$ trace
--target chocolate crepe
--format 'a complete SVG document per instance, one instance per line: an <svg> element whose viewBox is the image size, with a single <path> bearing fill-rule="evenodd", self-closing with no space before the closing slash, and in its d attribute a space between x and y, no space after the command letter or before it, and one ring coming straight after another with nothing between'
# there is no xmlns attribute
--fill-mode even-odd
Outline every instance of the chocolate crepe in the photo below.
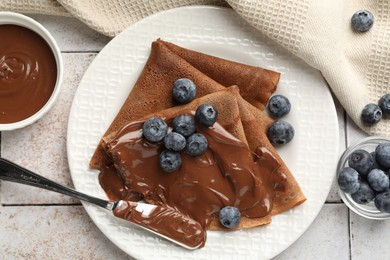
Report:
<svg viewBox="0 0 390 260"><path fill-rule="evenodd" d="M171 91L173 83L176 79L186 77L192 79L197 86L197 98L225 89L223 85L217 82L225 82L224 76L237 74L237 83L241 95L237 98L244 135L239 131L230 129L232 134L238 136L244 136L252 152L259 145L267 147L280 160L281 168L287 177L286 189L278 194L272 213L276 214L289 209L301 203L306 199L295 179L266 137L265 130L272 120L256 107L264 107L265 102L272 93L272 84L274 90L279 79L279 73L267 71L268 74L273 75L271 83L266 84L268 90L263 95L261 91L253 91L251 81L251 75L247 77L248 84L244 84L245 78L238 75L243 75L242 70L247 65L238 65L229 61L206 55L199 59L196 66L204 66L209 76L206 75L182 57L191 57L196 53L162 41L158 40L153 42L150 56L134 87L123 106L105 134L107 136L116 131L126 123L174 106L176 105L172 99ZM104 150L99 146L90 162L91 168L99 168L106 157ZM259 67L257 73L255 67L251 67L250 71L255 74L265 71ZM211 69L217 64L221 64L218 69ZM179 50L181 56L175 54L174 50ZM232 76L228 82L232 82L236 77ZM246 100L240 96L251 96ZM234 68L230 71L226 71L229 67ZM224 127L230 128L225 123Z"/></svg>

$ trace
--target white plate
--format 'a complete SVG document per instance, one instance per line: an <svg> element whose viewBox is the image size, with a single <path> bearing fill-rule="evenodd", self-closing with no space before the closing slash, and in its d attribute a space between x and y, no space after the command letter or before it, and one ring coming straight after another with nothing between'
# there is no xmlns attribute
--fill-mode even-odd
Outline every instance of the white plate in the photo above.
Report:
<svg viewBox="0 0 390 260"><path fill-rule="evenodd" d="M334 177L338 153L338 126L335 108L330 92L320 73L286 52L252 28L230 9L200 6L174 9L153 15L135 24L116 37L99 53L86 72L79 86L74 99L69 119L67 145L70 170L76 189L102 198L106 197L98 182L98 173L87 168L89 161L99 140L123 103L143 67L149 54L151 42L159 37L185 47L244 63L272 69L283 73L277 91L288 96L292 104L292 111L285 119L292 123L296 131L296 136L292 142L279 150L283 158L296 177L308 199L304 204L273 218L272 224L262 227L231 232L209 232L206 246L200 250L188 251L137 228L123 226L106 211L85 203L84 206L91 218L106 236L121 249L133 257L141 259L240 259L263 259L273 257L287 248L307 229L319 212L325 201Z"/></svg>

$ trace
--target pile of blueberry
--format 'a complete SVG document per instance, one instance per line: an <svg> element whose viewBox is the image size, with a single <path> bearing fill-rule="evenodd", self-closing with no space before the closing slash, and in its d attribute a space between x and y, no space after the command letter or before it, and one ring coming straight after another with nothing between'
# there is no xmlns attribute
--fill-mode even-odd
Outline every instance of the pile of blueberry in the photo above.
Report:
<svg viewBox="0 0 390 260"><path fill-rule="evenodd" d="M379 99L378 104L371 103L366 105L363 109L361 114L361 118L363 122L370 124L375 124L379 122L382 118L383 117L389 117L390 115L390 93L384 95Z"/></svg>
<svg viewBox="0 0 390 260"><path fill-rule="evenodd" d="M271 143L275 145L280 145L285 144L291 141L294 137L295 131L292 125L288 122L284 120L280 119L282 117L286 115L290 112L291 108L291 104L287 97L280 95L274 95L269 99L268 106L268 110L271 116L277 119L268 127L267 132L267 136Z"/></svg>
<svg viewBox="0 0 390 260"><path fill-rule="evenodd" d="M208 148L208 142L206 138L203 134L195 132L196 126L196 122L207 127L213 126L217 119L218 113L214 106L210 104L202 104L197 109L194 117L187 114L182 114L174 118L172 124L172 131L168 133L168 126L165 120L160 117L152 117L145 121L143 125L143 135L145 139L151 142L163 142L165 149L160 153L159 160L161 169L167 172L172 172L177 170L180 166L182 162L180 151L185 150L190 156L199 156ZM194 99L196 94L196 86L190 79L184 78L176 80L173 86L173 97L176 102L180 104L188 103Z"/></svg>
<svg viewBox="0 0 390 260"><path fill-rule="evenodd" d="M172 172L177 170L180 166L182 162L181 158L180 151L185 150L190 156L199 156L208 148L208 142L206 138L203 134L195 132L195 121L205 126L211 126L216 122L217 116L217 110L210 104L202 104L197 109L194 117L187 114L181 114L173 119L172 127L172 131L168 133L168 126L164 119L160 117L152 117L145 121L143 125L143 135L145 139L151 142L163 142L165 149L160 154L159 161L161 169L167 172Z"/></svg>
<svg viewBox="0 0 390 260"><path fill-rule="evenodd" d="M377 209L382 212L390 213L390 183L389 179L390 169L390 142L385 142L376 146L376 150L371 153L364 149L358 149L352 152L348 159L348 166L343 168L339 173L338 178L338 184L341 190L347 193L351 194L351 198L356 202L360 204L366 204L373 201Z"/></svg>

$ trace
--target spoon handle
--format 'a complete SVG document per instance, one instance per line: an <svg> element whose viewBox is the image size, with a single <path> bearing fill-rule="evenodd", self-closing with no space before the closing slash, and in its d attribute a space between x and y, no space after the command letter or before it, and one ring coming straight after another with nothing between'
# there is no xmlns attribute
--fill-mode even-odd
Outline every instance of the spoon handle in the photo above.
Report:
<svg viewBox="0 0 390 260"><path fill-rule="evenodd" d="M45 189L52 191L83 200L96 205L112 211L116 207L116 203L87 195L70 188L63 186L44 177L39 175L16 164L3 158L0 158L0 179L2 180L9 181Z"/></svg>

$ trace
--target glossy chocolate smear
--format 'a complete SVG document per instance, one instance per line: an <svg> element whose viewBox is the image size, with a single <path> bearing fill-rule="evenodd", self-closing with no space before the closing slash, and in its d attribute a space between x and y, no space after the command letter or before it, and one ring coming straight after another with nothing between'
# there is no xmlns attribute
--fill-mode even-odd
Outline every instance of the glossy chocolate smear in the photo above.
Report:
<svg viewBox="0 0 390 260"><path fill-rule="evenodd" d="M5 24L0 26L0 36L1 40L0 49L0 123L13 123L28 118L37 112L43 107L50 97L54 89L57 77L57 69L55 59L50 47L43 38L36 33L24 27L13 25Z"/></svg>
<svg viewBox="0 0 390 260"><path fill-rule="evenodd" d="M269 215L273 207L274 188L282 186L285 177L278 172L280 166L278 162L266 148L259 148L254 155L249 150L246 144L233 136L217 123L211 128L198 127L196 131L205 135L210 146L205 153L197 157L192 157L185 152L181 152L182 164L178 170L172 173L166 173L159 168L159 154L164 148L162 143L150 143L142 137L142 128L143 120L126 124L105 146L107 152L111 157L115 168L119 174L119 178L112 178L114 171L108 167L101 169L100 182L106 192L117 199L128 198L131 193L141 194L146 201L159 205L165 205L199 222L202 228L206 229L212 217L216 215L225 206L236 206L244 217L257 218ZM115 191L114 187L119 187L120 191ZM168 126L171 119L167 118ZM166 227L160 227L162 231Z"/></svg>

